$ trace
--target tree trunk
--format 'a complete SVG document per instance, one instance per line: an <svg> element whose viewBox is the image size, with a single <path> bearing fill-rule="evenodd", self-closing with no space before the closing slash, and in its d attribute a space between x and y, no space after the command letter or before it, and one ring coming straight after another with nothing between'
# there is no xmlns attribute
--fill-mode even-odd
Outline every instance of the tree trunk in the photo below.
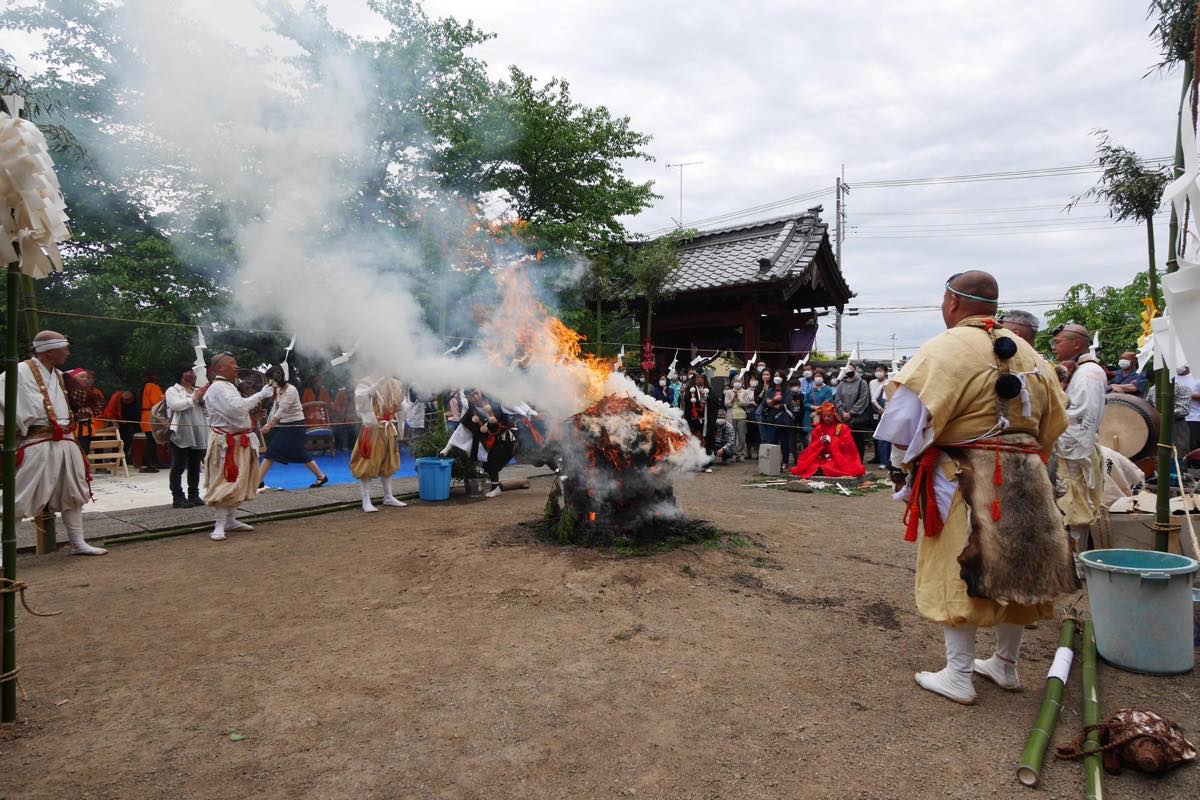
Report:
<svg viewBox="0 0 1200 800"><path fill-rule="evenodd" d="M595 356L600 356L600 343L602 339L602 299L598 292L596 299L596 333L594 343Z"/></svg>
<svg viewBox="0 0 1200 800"><path fill-rule="evenodd" d="M647 301L646 322L644 336L644 341L651 341L652 331L652 312L653 302L648 296ZM650 390L650 383L651 377L648 373L643 375L643 390L648 394Z"/></svg>

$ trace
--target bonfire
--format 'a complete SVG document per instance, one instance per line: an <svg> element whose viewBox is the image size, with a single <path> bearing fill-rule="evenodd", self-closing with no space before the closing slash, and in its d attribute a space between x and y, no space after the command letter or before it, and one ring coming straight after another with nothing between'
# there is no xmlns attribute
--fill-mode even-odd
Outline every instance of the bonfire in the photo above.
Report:
<svg viewBox="0 0 1200 800"><path fill-rule="evenodd" d="M660 539L677 531L683 516L674 496L673 481L679 473L697 468L705 459L704 451L689 431L679 411L640 392L626 377L614 374L608 382L609 393L568 420L562 430L562 471L547 503L546 516L553 537L563 542L608 542L618 538L638 540Z"/></svg>
<svg viewBox="0 0 1200 800"><path fill-rule="evenodd" d="M583 336L565 325L537 301L525 271L511 268L496 276L505 300L486 324L483 348L495 363L516 365L550 375L580 409L551 431L563 463L546 508L546 520L555 539L566 542L607 542L617 538L658 539L679 531L682 514L673 494L673 480L680 474L698 469L707 459L702 447L690 432L680 410L645 395L625 374L613 372L613 361L582 352Z"/></svg>

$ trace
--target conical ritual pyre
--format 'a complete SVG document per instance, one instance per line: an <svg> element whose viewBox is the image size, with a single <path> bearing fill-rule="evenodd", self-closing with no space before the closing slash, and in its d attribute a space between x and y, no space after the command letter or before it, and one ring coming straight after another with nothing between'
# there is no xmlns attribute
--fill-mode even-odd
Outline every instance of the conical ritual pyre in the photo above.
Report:
<svg viewBox="0 0 1200 800"><path fill-rule="evenodd" d="M561 541L604 542L617 538L650 539L663 536L682 515L673 493L673 477L701 465L706 457L678 410L642 394L623 376L613 376L608 383L612 391L583 411L569 418L563 432L563 468L546 507L552 534Z"/></svg>

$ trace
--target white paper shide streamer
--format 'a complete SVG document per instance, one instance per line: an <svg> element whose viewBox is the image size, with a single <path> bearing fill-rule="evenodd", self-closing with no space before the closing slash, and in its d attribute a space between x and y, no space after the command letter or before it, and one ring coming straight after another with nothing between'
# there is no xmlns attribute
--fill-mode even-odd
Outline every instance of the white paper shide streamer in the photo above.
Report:
<svg viewBox="0 0 1200 800"><path fill-rule="evenodd" d="M288 359L296 343L296 336L293 335L289 344L285 349L284 355L280 365L284 380L286 381L290 380L290 366L288 362Z"/></svg>
<svg viewBox="0 0 1200 800"><path fill-rule="evenodd" d="M1161 281L1167 311L1165 319L1156 319L1152 322L1153 334L1139 354L1139 368L1152 353L1159 366L1168 366L1173 370L1193 364L1200 365L1200 236L1194 234L1188 238L1189 245L1178 259L1179 270L1163 276ZM1164 195L1174 206L1177 217L1186 228L1200 235L1200 157L1190 115L1180 114L1180 133L1184 163L1184 172L1166 187Z"/></svg>
<svg viewBox="0 0 1200 800"><path fill-rule="evenodd" d="M0 113L0 226L0 263L9 264L19 260L21 273L34 278L45 278L55 271L62 272L62 262L58 244L70 238L66 208L44 136L35 124L18 116L24 105L22 97L10 95L3 98L8 113Z"/></svg>
<svg viewBox="0 0 1200 800"><path fill-rule="evenodd" d="M207 385L207 375L206 362L204 352L207 346L204 334L201 327L197 325L197 343L194 348L195 358L193 369L195 376L195 385L201 388Z"/></svg>

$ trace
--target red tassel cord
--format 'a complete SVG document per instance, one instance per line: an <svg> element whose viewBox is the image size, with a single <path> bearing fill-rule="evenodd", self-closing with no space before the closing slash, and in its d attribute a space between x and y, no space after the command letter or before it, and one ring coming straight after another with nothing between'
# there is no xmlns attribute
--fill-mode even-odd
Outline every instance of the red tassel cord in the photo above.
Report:
<svg viewBox="0 0 1200 800"><path fill-rule="evenodd" d="M944 527L937 504L935 489L936 462L942 453L937 447L930 447L919 457L913 479L913 483L903 519L906 526L904 541L916 542L919 524L924 521L924 529L926 537L936 537Z"/></svg>

